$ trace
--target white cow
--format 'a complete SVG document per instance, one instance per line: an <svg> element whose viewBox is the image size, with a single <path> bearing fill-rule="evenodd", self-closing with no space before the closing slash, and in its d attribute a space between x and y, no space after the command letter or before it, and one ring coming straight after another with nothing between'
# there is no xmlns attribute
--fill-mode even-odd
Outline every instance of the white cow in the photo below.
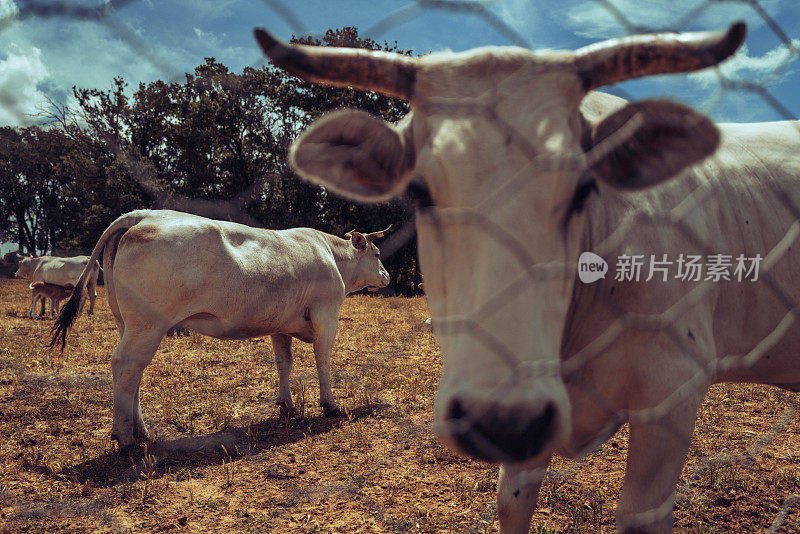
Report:
<svg viewBox="0 0 800 534"><path fill-rule="evenodd" d="M73 286L62 286L38 281L30 284L29 287L32 291L32 301L29 313L29 318L34 318L37 301L41 301L41 312L38 317L44 316L45 312L45 300L50 300L51 310L50 317L54 319L59 312L60 302L70 297L72 293Z"/></svg>
<svg viewBox="0 0 800 534"><path fill-rule="evenodd" d="M15 277L30 279L32 283L41 282L62 286L75 286L77 281L83 272L89 261L89 256L62 257L44 256L30 258L24 258L20 259ZM92 316L96 295L96 288L100 267L99 263L95 261L89 277L85 286L90 303L88 314Z"/></svg>
<svg viewBox="0 0 800 534"><path fill-rule="evenodd" d="M625 480L616 515L620 531L670 532L676 484L692 434L697 409L709 385L721 381L759 382L798 390L800 335L793 313L800 299L800 247L793 246L800 212L800 124L786 123L717 126L685 105L653 100L631 103L590 90L632 78L713 66L732 54L744 40L745 26L739 22L722 34L652 34L603 42L574 51L537 52L516 48L490 48L413 58L380 52L286 45L258 28L255 37L275 64L307 80L372 90L409 101L413 112L395 126L359 111L340 111L321 118L293 143L290 161L303 177L362 202L383 200L407 189L426 206L417 214L418 249L429 303L444 359L434 416L434 429L449 445L471 456L501 463L498 512L502 532L527 532L544 470L553 454L584 455L629 421L630 439ZM591 285L576 281L576 263L582 251L602 252L611 261L621 253L666 255L674 261L682 254L765 255L761 282L650 281L615 282L613 274Z"/></svg>
<svg viewBox="0 0 800 534"><path fill-rule="evenodd" d="M278 403L287 414L294 409L288 380L292 365L291 343L293 337L313 344L320 385L320 403L326 415L339 414L330 386L330 358L338 323L339 310L346 294L371 286L386 287L390 278L379 258L379 251L373 241L383 236L384 231L364 235L354 231L347 240L308 228L273 231L166 210L140 210L120 216L103 232L90 258L95 262L103 251L104 277L110 306L117 323L121 339L111 358L114 393L114 418L112 436L123 449L147 437L139 403L139 387L144 368L150 363L163 336L172 328L182 328L219 338L240 339L271 335L279 376ZM67 331L75 317L89 272L85 271L78 279L73 297L67 302L55 324L51 347L60 340L63 349Z"/></svg>

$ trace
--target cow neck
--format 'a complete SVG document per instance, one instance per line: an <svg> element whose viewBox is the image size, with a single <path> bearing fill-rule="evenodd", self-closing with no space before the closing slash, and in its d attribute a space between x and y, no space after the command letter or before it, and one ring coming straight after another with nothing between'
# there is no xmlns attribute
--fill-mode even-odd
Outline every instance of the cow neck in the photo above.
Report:
<svg viewBox="0 0 800 534"><path fill-rule="evenodd" d="M328 239L335 263L345 285L345 293L348 294L363 289L364 285L359 285L359 281L356 279L358 256L358 250L352 245L350 240L329 235Z"/></svg>

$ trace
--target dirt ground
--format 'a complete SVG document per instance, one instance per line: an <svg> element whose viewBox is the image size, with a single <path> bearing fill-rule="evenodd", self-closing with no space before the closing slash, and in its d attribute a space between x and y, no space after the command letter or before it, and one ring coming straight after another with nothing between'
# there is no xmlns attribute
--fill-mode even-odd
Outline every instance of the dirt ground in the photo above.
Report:
<svg viewBox="0 0 800 534"><path fill-rule="evenodd" d="M269 340L223 341L195 335L165 339L145 374L141 399L154 442L134 457L119 454L109 441L112 408L109 358L119 336L101 287L95 317L81 316L69 336L65 355L45 348L51 322L25 318L30 298L26 280L1 280L0 285L0 532L495 532L496 467L456 456L437 442L430 429L433 400L441 366L438 345L424 321L428 314L424 299L349 297L343 305L332 363L334 393L347 415L333 419L321 416L313 354L307 344L296 341L292 391L300 416L282 420L275 402L278 381ZM775 527L778 532L800 532L800 515L792 497L800 493L800 422L794 410L795 395L766 386L718 385L711 390L699 414L693 443L678 489L674 530L681 532L755 532ZM577 462L556 459L544 483L531 532L613 532L614 511L624 471L626 435L625 428L589 457Z"/></svg>

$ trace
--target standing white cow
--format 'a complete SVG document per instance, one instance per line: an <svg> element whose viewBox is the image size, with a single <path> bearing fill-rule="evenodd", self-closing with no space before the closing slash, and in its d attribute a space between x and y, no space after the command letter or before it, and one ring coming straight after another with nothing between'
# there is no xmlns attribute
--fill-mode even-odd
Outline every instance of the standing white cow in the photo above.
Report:
<svg viewBox="0 0 800 534"><path fill-rule="evenodd" d="M630 439L625 480L616 515L620 531L670 532L676 484L691 437L698 407L711 382L736 381L774 384L796 390L800 385L800 329L792 322L800 296L800 247L793 247L800 204L800 124L717 125L683 105L653 100L630 103L590 90L641 76L694 70L714 65L731 55L744 40L745 26L739 22L721 34L657 34L608 41L573 51L536 52L515 48L492 48L414 58L379 52L284 44L259 28L255 36L266 53L279 67L308 80L375 91L410 101L412 113L395 126L359 111L341 111L321 118L293 143L290 161L303 177L361 201L384 200L408 188L428 206L417 214L418 249L429 303L445 362L435 405L434 429L451 446L472 456L503 464L499 481L498 512L502 532L527 532L544 470L555 452L569 457L587 453L629 421ZM697 282L690 279L615 281L613 273L592 285L575 280L580 252L595 250L610 260L623 253L666 255L675 262L681 254L765 256L761 282Z"/></svg>
<svg viewBox="0 0 800 534"><path fill-rule="evenodd" d="M66 287L75 286L89 262L89 256L61 257L45 256L30 258L24 257L20 260L15 276L31 280L31 283L40 282ZM85 285L90 303L88 314L92 316L96 295L96 287L100 269L99 262L95 261Z"/></svg>
<svg viewBox="0 0 800 534"><path fill-rule="evenodd" d="M140 210L120 216L103 232L90 258L95 262L103 251L104 276L110 307L119 328L120 341L111 358L114 394L114 418L112 436L123 449L147 437L139 402L139 388L144 368L150 363L163 336L172 328L182 328L219 338L240 339L271 335L279 376L278 403L286 413L294 409L288 380L292 365L291 343L293 337L312 343L319 377L320 403L326 415L339 414L330 386L330 359L338 324L339 311L346 294L371 286L386 287L390 278L379 258L379 251L373 241L383 236L385 231L368 234L353 232L348 240L308 228L273 231L166 210ZM82 288L90 274L85 270L56 322L51 347L60 341L63 350L67 331L79 308Z"/></svg>

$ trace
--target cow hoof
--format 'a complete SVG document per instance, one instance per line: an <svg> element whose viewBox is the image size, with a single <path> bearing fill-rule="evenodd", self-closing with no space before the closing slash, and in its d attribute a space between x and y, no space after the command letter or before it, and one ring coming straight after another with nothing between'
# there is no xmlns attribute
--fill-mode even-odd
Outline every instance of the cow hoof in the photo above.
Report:
<svg viewBox="0 0 800 534"><path fill-rule="evenodd" d="M124 444L120 436L116 431L112 431L110 438L111 441L116 441L118 446L119 452L122 455L131 455L136 447L136 442L131 442L127 444Z"/></svg>
<svg viewBox="0 0 800 534"><path fill-rule="evenodd" d="M291 418L296 415L296 411L294 406L289 406L283 402L277 402L280 409L280 413L281 417L287 418Z"/></svg>
<svg viewBox="0 0 800 534"><path fill-rule="evenodd" d="M323 412L326 417L337 417L343 415L340 409L335 403L329 402L321 403L321 405Z"/></svg>
<svg viewBox="0 0 800 534"><path fill-rule="evenodd" d="M125 456L132 457L137 456L137 447L135 443L133 443L123 447L120 445L118 452L119 455L125 457Z"/></svg>
<svg viewBox="0 0 800 534"><path fill-rule="evenodd" d="M149 436L146 428L134 428L134 443L145 443L149 441Z"/></svg>

